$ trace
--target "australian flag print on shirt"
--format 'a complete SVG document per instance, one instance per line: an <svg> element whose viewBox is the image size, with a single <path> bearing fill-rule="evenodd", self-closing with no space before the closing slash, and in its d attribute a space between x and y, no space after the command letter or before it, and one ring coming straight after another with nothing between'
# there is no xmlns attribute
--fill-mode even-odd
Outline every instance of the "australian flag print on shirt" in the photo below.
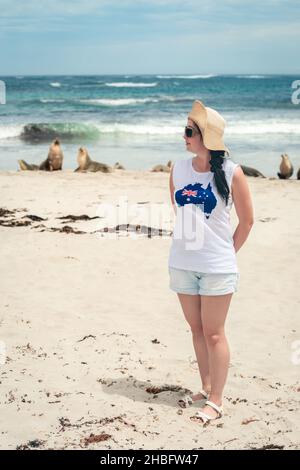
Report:
<svg viewBox="0 0 300 470"><path fill-rule="evenodd" d="M200 207L204 213L207 220L217 204L217 200L212 190L210 182L205 190L200 182L195 184L190 184L180 189L175 192L175 200L178 206L183 206L187 204L193 204Z"/></svg>

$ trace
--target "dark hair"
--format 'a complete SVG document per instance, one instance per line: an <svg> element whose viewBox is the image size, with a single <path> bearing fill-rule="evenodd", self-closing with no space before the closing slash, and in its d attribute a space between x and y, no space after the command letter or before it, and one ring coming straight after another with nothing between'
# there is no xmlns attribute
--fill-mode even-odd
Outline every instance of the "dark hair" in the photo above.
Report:
<svg viewBox="0 0 300 470"><path fill-rule="evenodd" d="M214 174L214 181L216 185L219 194L227 205L229 197L230 192L223 168L222 166L224 161L225 155L225 150L210 150L210 154L211 158L209 161L211 170ZM202 133L198 125L193 121L200 134L202 139Z"/></svg>
<svg viewBox="0 0 300 470"><path fill-rule="evenodd" d="M214 180L219 194L224 200L226 204L228 204L229 194L230 192L223 168L222 167L224 161L225 155L225 151L214 150L210 150L211 158L209 162L211 167L211 170L214 174Z"/></svg>

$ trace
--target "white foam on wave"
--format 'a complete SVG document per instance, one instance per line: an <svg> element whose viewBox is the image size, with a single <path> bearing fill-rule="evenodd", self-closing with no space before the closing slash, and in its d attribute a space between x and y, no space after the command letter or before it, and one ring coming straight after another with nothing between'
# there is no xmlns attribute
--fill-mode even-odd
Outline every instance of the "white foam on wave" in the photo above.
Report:
<svg viewBox="0 0 300 470"><path fill-rule="evenodd" d="M226 129L225 133L227 136L234 135L255 135L278 134L289 134L300 135L300 123L297 121L278 121L271 119L268 120L258 121L253 120L241 122L237 121L236 123L232 122ZM181 126L181 121L177 120L163 123L154 121L146 122L143 124L123 124L119 123L107 124L96 123L95 125L101 133L125 133L141 135L143 134L156 135L178 135L183 133L183 126Z"/></svg>
<svg viewBox="0 0 300 470"><path fill-rule="evenodd" d="M20 136L23 130L23 125L6 125L4 126L0 126L0 140L3 139L13 138L16 137Z"/></svg>
<svg viewBox="0 0 300 470"><path fill-rule="evenodd" d="M152 123L148 124L146 123L142 125L134 124L123 124L119 123L109 124L99 124L95 124L95 125L101 133L122 133L140 135L173 135L178 133L183 132L181 127L174 126L170 125L164 125Z"/></svg>
<svg viewBox="0 0 300 470"><path fill-rule="evenodd" d="M144 83L140 82L141 83L127 82L113 82L109 83L105 83L106 86L111 87L153 87L157 86L157 82L148 83Z"/></svg>
<svg viewBox="0 0 300 470"><path fill-rule="evenodd" d="M51 81L50 86L55 87L61 87L61 83L59 82L52 82Z"/></svg>
<svg viewBox="0 0 300 470"><path fill-rule="evenodd" d="M178 79L205 79L215 77L218 75L211 74L207 74L205 75L157 75L157 78L164 79L173 79L171 78Z"/></svg>
<svg viewBox="0 0 300 470"><path fill-rule="evenodd" d="M39 101L42 103L58 103L63 102L66 100L60 99L40 99Z"/></svg>
<svg viewBox="0 0 300 470"><path fill-rule="evenodd" d="M105 98L93 99L83 99L79 101L80 103L96 105L107 106L121 106L141 104L150 103L170 102L193 101L194 97L177 96L157 95L152 97L138 98L117 98L113 99L113 98L109 99Z"/></svg>
<svg viewBox="0 0 300 470"><path fill-rule="evenodd" d="M258 120L251 120L243 122L229 124L225 133L233 135L252 134L256 135L271 134L300 134L300 125L299 121L281 121L271 119L262 121Z"/></svg>
<svg viewBox="0 0 300 470"><path fill-rule="evenodd" d="M262 79L267 78L263 75L238 75L237 78L255 79Z"/></svg>
<svg viewBox="0 0 300 470"><path fill-rule="evenodd" d="M139 99L129 98L127 99L92 99L80 100L81 103L106 106L118 106L131 105L147 103L152 102L159 102L159 98L141 98Z"/></svg>
<svg viewBox="0 0 300 470"><path fill-rule="evenodd" d="M144 122L143 124L104 123L96 122L89 122L85 123L85 130L91 129L97 132L107 134L120 134L151 135L166 136L183 134L184 118L181 126L181 120L177 120L167 122L155 121ZM226 141L226 136L235 135L258 135L263 136L277 134L287 134L300 135L300 123L296 120L276 120L272 119L260 120L237 121L236 124L232 119L230 124L226 127L225 136ZM18 137L21 135L24 129L24 124L16 125L8 124L0 126L0 140ZM49 128L52 125L48 124ZM76 125L75 132L76 134Z"/></svg>

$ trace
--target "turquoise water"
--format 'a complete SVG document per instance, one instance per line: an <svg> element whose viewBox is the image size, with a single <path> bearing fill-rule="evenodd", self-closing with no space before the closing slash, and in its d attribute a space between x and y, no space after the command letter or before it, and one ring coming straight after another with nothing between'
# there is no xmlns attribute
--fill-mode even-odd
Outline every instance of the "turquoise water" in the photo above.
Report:
<svg viewBox="0 0 300 470"><path fill-rule="evenodd" d="M296 76L266 75L189 75L111 76L52 76L0 77L6 83L6 105L0 105L0 170L17 170L17 159L21 158L33 163L39 163L45 158L51 140L55 137L61 138L64 154L64 168L75 168L78 146L86 146L93 159L111 164L120 161L127 169L146 169L155 164L187 157L181 132L194 99L201 99L206 105L217 109L227 121L225 140L235 161L256 167L268 176L276 175L282 153L288 153L297 171L300 164L300 106L292 103L292 82L300 78Z"/></svg>

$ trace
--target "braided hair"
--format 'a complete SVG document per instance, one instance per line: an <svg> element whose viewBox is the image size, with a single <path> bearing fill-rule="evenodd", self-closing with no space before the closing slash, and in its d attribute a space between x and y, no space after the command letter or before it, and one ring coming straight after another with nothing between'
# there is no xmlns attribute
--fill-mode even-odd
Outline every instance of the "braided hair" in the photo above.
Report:
<svg viewBox="0 0 300 470"><path fill-rule="evenodd" d="M224 161L225 155L225 151L221 150L210 150L210 154L211 158L209 161L211 170L214 174L214 181L216 185L219 194L227 205L229 197L230 192L223 168L222 166ZM202 138L202 134L198 125L194 122L195 125L199 132Z"/></svg>
<svg viewBox="0 0 300 470"><path fill-rule="evenodd" d="M211 150L210 151L211 158L209 162L211 167L211 171L214 173L214 180L219 194L225 201L226 205L228 204L229 194L230 192L223 168L222 167L224 161L225 155L225 151Z"/></svg>

